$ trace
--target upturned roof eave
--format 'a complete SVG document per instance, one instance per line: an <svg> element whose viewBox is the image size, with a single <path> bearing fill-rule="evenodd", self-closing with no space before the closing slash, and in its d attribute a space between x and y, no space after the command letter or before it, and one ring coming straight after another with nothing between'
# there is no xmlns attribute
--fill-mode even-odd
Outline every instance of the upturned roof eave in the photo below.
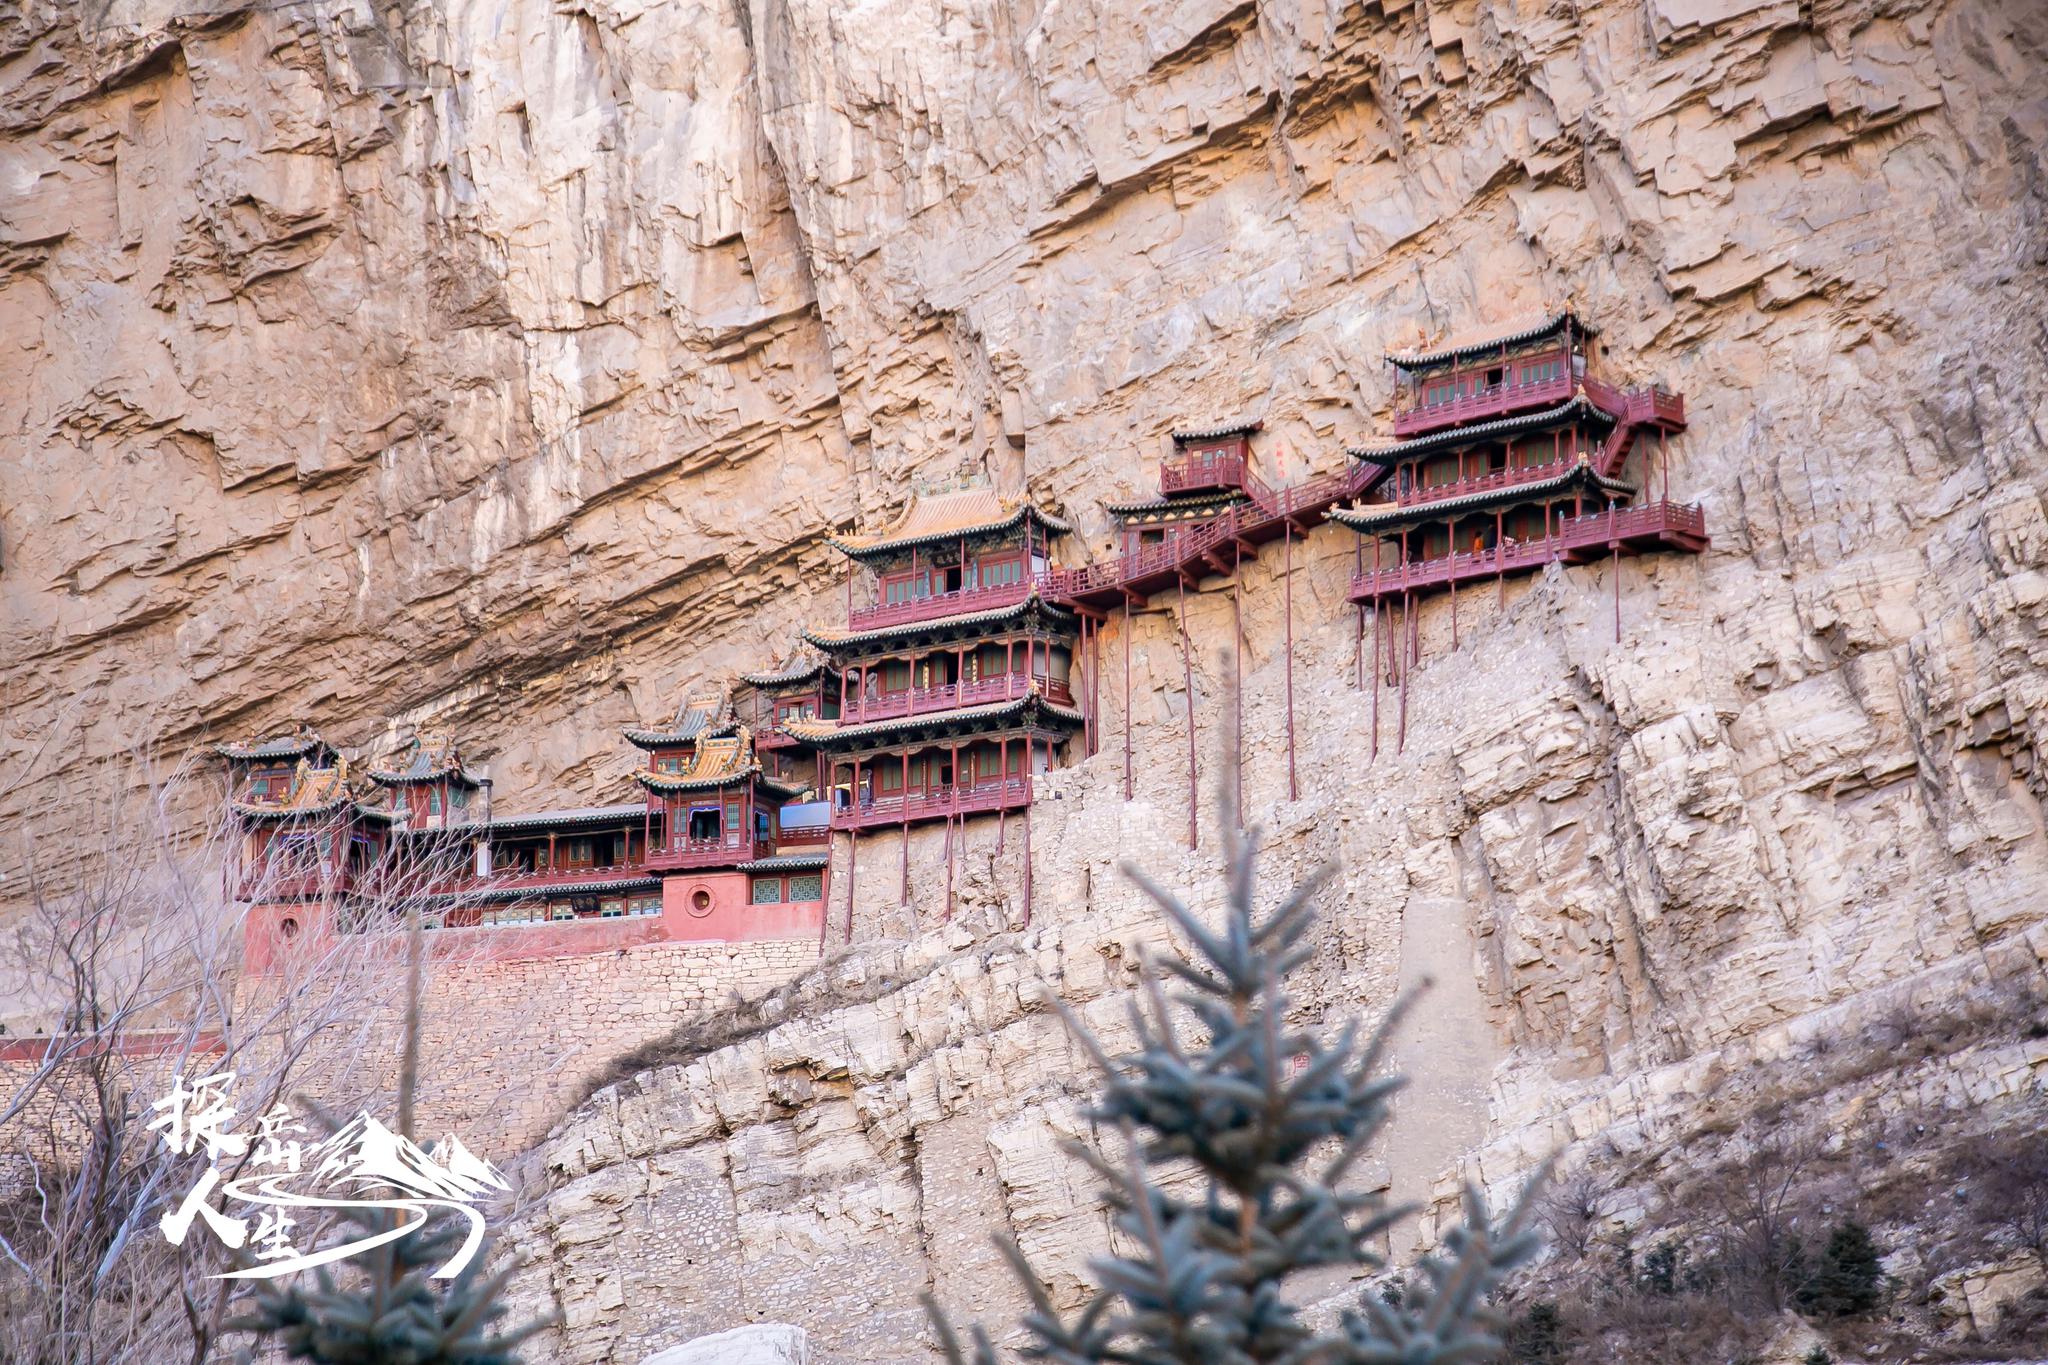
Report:
<svg viewBox="0 0 2048 1365"><path fill-rule="evenodd" d="M1344 452L1351 458L1374 463L1395 461L1492 436L1549 426L1576 416L1596 418L1611 425L1618 419L1595 403L1581 390L1564 403L1549 409L1505 417L1472 426L1452 428L1384 446L1373 447L1351 446Z"/></svg>
<svg viewBox="0 0 2048 1365"><path fill-rule="evenodd" d="M1635 495L1637 487L1622 480L1605 478L1584 462L1563 473L1549 478L1444 499L1379 510L1364 508L1331 508L1329 519L1354 530L1375 530L1428 522L1455 511L1468 511L1524 501L1532 497L1567 489L1576 484L1587 484L1602 491Z"/></svg>

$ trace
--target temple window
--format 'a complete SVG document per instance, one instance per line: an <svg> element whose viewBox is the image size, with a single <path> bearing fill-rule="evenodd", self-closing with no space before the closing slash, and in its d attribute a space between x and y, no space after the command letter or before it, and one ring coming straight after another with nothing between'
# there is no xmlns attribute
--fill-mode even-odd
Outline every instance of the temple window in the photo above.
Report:
<svg viewBox="0 0 2048 1365"><path fill-rule="evenodd" d="M722 810L717 807L691 809L687 829L689 839L706 840L719 838L722 830Z"/></svg>
<svg viewBox="0 0 2048 1365"><path fill-rule="evenodd" d="M751 887L751 903L757 905L778 904L783 902L783 879L777 876L754 877Z"/></svg>
<svg viewBox="0 0 2048 1365"><path fill-rule="evenodd" d="M977 587L996 587L1019 583L1023 580L1024 574L1021 556L1016 554L985 557L977 565Z"/></svg>
<svg viewBox="0 0 2048 1365"><path fill-rule="evenodd" d="M822 882L822 874L813 873L792 876L787 879L787 900L791 903L821 900L823 895Z"/></svg>

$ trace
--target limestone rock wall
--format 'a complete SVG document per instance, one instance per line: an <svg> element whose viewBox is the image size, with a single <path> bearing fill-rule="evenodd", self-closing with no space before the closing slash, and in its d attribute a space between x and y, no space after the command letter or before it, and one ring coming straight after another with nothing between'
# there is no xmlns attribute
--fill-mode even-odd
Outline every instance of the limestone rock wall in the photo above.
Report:
<svg viewBox="0 0 2048 1365"><path fill-rule="evenodd" d="M1705 505L1712 551L1549 572L1424 611L1408 700L1357 683L1347 538L1324 529L1296 548L1294 801L1287 798L1283 591L1270 553L1243 576L1246 783L1281 878L1342 858L1304 1008L1333 1020L1379 1009L1402 982L1437 978L1401 1060L1427 1083L1384 1172L1407 1191L1469 1169L1501 1189L1557 1140L1639 1150L1769 1098L1727 1079L1901 1000L1937 1009L1986 971L2039 971L2047 595L2044 17L2028 0L1857 2L1058 4L461 0L440 6L108 6L102 22L39 0L0 18L0 442L1 820L83 832L92 762L152 733L179 745L304 714L355 744L431 721L469 735L506 795L608 797L626 763L613 727L778 650L795 623L844 609L822 532L897 506L910 477L982 469L1073 514L1075 557L1107 546L1099 498L1143 486L1174 422L1258 414L1272 482L1339 465L1338 446L1385 430L1384 347L1572 296L1625 376L1684 391L1692 428L1671 446L1674 494ZM514 1238L535 1260L520 1292L568 1315L549 1358L624 1361L743 1319L803 1323L821 1361L918 1354L917 1290L1009 1316L985 1229L1012 1230L1068 1291L1101 1230L1054 1138L1076 1129L1076 1061L1036 993L1056 989L1111 1027L1153 916L1112 873L1125 853L1213 904L1216 833L1184 850L1190 701L1204 780L1219 759L1232 593L1216 579L1189 599L1192 699L1165 601L1106 632L1103 743L1034 814L1032 923L1016 900L1017 831L975 827L955 921L943 923L940 847L914 835L909 910L889 845L861 868L850 973L900 971L910 984L624 1084L572 1116L543 1149L552 1192ZM2042 1058L1968 1043L1908 1079L1995 1097L2031 1083ZM1884 1073L1845 1079L1828 1102L1852 1107L1888 1086ZM1128 727L1136 800L1121 799Z"/></svg>

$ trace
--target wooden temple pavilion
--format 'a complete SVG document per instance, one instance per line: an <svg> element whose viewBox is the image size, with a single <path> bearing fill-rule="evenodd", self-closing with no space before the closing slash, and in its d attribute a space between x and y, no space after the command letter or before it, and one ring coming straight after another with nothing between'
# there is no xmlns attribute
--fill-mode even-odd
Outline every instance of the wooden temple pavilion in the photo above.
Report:
<svg viewBox="0 0 2048 1365"><path fill-rule="evenodd" d="M372 876L386 859L392 826L401 817L385 803L385 793L352 768L349 760L303 727L297 734L214 746L227 765L231 784L228 805L239 835L230 855L230 883L237 899L284 905L345 895ZM299 927L294 919L286 930L287 936Z"/></svg>
<svg viewBox="0 0 2048 1365"><path fill-rule="evenodd" d="M916 495L893 527L873 536L835 538L831 543L873 578L873 605L856 609L850 575L846 629L806 628L802 637L822 658L820 678L836 679L839 695L816 694L816 714L787 716L776 727L795 747L820 761L831 805L830 828L851 834L893 827L904 835L902 878L907 897L909 826L943 820L949 829L970 815L1024 812L1027 842L1034 775L1051 769L1068 737L1087 725L1076 687L1081 617L1046 595L1050 539L1067 531L1065 522L1025 500L1006 501L985 487Z"/></svg>
<svg viewBox="0 0 2048 1365"><path fill-rule="evenodd" d="M418 909L428 929L639 921L630 941L735 940L815 935L822 930L828 839L823 809L785 804L797 789L762 773L748 728L736 722L728 694L688 700L671 721L626 732L648 757L636 801L505 816L491 811L488 780L472 770L446 736L421 736L391 765L362 777L333 749L298 735L218 747L236 785L229 806L243 832L235 895L253 905L244 966L260 973L276 961L281 943L316 922L324 934L366 926L370 914ZM520 948L535 953L593 951L618 942L553 935ZM298 760L281 780L278 769L294 754Z"/></svg>
<svg viewBox="0 0 2048 1365"><path fill-rule="evenodd" d="M1419 651L1413 603L1437 591L1450 594L1453 641L1457 631L1456 600L1459 584L1505 579L1556 562L1569 564L1660 549L1697 553L1709 544L1700 507L1668 499L1667 437L1685 427L1683 398L1656 387L1622 390L1593 374L1594 332L1567 310L1527 324L1456 340L1426 351L1388 354L1397 374L1394 443L1348 450L1361 467L1361 488L1377 499L1331 510L1330 519L1360 533L1357 568L1349 596L1359 607L1362 646L1366 611L1372 613L1375 747L1380 674L1404 680ZM1382 632L1382 609L1401 611L1401 624ZM1405 686L1400 724L1405 735ZM1616 633L1620 630L1617 574ZM1392 643L1405 629L1406 645Z"/></svg>
<svg viewBox="0 0 2048 1365"><path fill-rule="evenodd" d="M830 776L822 755L800 752L796 740L782 728L787 722L833 720L839 717L842 679L828 657L805 644L774 668L740 675L752 695L751 723L764 771L776 780L801 787L816 795L825 792Z"/></svg>
<svg viewBox="0 0 2048 1365"><path fill-rule="evenodd" d="M1163 548L1175 531L1212 522L1253 498L1252 489L1264 490L1253 469L1249 440L1263 425L1257 420L1205 428L1172 431L1173 454L1160 462L1159 490L1155 496L1106 501L1102 504L1118 524L1121 554L1128 557Z"/></svg>

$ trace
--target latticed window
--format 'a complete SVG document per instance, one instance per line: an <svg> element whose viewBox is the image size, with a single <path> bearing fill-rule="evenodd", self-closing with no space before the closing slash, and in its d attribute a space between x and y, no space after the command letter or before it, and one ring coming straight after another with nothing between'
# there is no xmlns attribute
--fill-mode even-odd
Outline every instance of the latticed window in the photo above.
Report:
<svg viewBox="0 0 2048 1365"><path fill-rule="evenodd" d="M751 903L758 905L782 903L782 878L770 876L753 878L751 889Z"/></svg>
<svg viewBox="0 0 2048 1365"><path fill-rule="evenodd" d="M811 873L791 876L788 880L788 891L787 900L791 903L822 900L823 874Z"/></svg>
<svg viewBox="0 0 2048 1365"><path fill-rule="evenodd" d="M662 901L659 894L632 897L628 903L628 914L635 916L650 916L659 915L662 910Z"/></svg>
<svg viewBox="0 0 2048 1365"><path fill-rule="evenodd" d="M613 918L624 917L626 911L624 899L605 899L600 905L600 918Z"/></svg>

